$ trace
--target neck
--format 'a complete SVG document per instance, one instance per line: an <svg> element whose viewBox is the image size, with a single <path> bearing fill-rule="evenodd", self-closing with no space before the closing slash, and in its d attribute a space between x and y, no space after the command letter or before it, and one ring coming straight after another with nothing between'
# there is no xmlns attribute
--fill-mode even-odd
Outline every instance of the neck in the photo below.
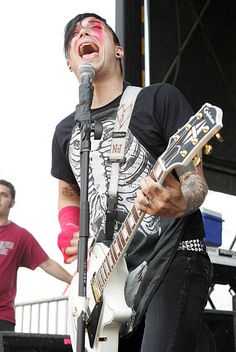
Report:
<svg viewBox="0 0 236 352"><path fill-rule="evenodd" d="M94 86L94 90L92 106L93 109L101 107L106 105L109 103L121 94L122 94L123 88L123 78L114 76L115 77L109 77L109 79L105 79L99 80L99 78L95 80L94 80L93 84Z"/></svg>
<svg viewBox="0 0 236 352"><path fill-rule="evenodd" d="M9 224L10 222L11 221L7 218L3 218L5 217L1 218L0 216L0 226L4 226Z"/></svg>

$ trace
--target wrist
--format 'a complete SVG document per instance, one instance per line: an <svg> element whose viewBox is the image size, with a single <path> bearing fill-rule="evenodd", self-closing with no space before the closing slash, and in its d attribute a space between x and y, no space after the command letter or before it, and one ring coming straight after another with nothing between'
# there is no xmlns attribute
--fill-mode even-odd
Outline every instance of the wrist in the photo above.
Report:
<svg viewBox="0 0 236 352"><path fill-rule="evenodd" d="M67 254L66 253L66 249L71 246L71 241L72 239L74 234L79 231L80 215L80 208L76 206L66 206L60 210L58 215L59 221L61 228L62 232L58 235L58 239L57 244L63 255L65 264L68 261L66 260L72 256Z"/></svg>
<svg viewBox="0 0 236 352"><path fill-rule="evenodd" d="M80 208L77 206L66 206L59 210L58 217L61 228L62 231L66 230L67 226L73 226L77 227L77 231L79 229L80 219Z"/></svg>

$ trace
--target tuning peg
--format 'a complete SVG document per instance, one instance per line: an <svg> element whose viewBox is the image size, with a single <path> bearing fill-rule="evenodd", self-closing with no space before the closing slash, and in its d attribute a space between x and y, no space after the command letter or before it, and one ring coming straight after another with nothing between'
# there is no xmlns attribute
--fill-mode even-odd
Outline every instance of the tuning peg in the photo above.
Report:
<svg viewBox="0 0 236 352"><path fill-rule="evenodd" d="M212 154L213 148L210 144L206 144L203 148L203 151L205 155L209 155Z"/></svg>
<svg viewBox="0 0 236 352"><path fill-rule="evenodd" d="M201 158L200 157L196 155L193 159L192 162L193 160L193 164L196 168L201 162Z"/></svg>
<svg viewBox="0 0 236 352"><path fill-rule="evenodd" d="M203 118L203 114L200 112L199 111L196 115L197 119L202 119Z"/></svg>
<svg viewBox="0 0 236 352"><path fill-rule="evenodd" d="M220 133L216 133L216 135L215 136L220 143L224 142L224 140L222 136L221 137Z"/></svg>

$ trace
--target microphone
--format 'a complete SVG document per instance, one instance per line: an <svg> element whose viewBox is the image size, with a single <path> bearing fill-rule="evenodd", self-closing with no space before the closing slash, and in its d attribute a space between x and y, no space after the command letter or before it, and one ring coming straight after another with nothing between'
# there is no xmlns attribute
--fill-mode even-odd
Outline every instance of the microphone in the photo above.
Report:
<svg viewBox="0 0 236 352"><path fill-rule="evenodd" d="M89 63L87 62L82 62L79 66L79 79L80 83L79 88L79 103L76 108L75 117L75 121L82 123L83 121L87 121L91 119L91 112L90 112L93 96L93 89L92 80L95 75L95 70L93 66Z"/></svg>
<svg viewBox="0 0 236 352"><path fill-rule="evenodd" d="M88 62L82 62L79 66L79 77L80 83L91 83L93 78L94 78L95 74L95 68Z"/></svg>

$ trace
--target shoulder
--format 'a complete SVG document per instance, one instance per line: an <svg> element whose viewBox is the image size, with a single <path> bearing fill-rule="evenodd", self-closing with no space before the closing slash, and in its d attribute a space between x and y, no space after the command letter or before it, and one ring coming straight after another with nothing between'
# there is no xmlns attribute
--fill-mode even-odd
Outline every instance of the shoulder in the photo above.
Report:
<svg viewBox="0 0 236 352"><path fill-rule="evenodd" d="M31 238L32 237L34 236L25 228L13 222L11 224L11 230L12 230L22 237L22 238L27 239Z"/></svg>
<svg viewBox="0 0 236 352"><path fill-rule="evenodd" d="M11 222L7 230L8 236L10 236L11 240L12 240L17 244L21 246L28 246L28 244L32 241L34 241L34 238L32 234L25 228L13 222Z"/></svg>
<svg viewBox="0 0 236 352"><path fill-rule="evenodd" d="M175 96L178 97L184 98L184 97L180 90L175 86L168 83L161 82L163 83L158 83L152 84L143 88L140 93L140 97L144 96L157 97L161 99L162 98L175 97Z"/></svg>
<svg viewBox="0 0 236 352"><path fill-rule="evenodd" d="M52 144L53 150L62 150L65 152L67 148L67 144L70 138L74 125L74 112L69 115L60 121L56 126L53 137Z"/></svg>
<svg viewBox="0 0 236 352"><path fill-rule="evenodd" d="M163 149L168 143L169 139L177 130L181 126L189 120L193 113L190 105L179 89L172 85L167 83L155 83L142 89L137 98L132 115L131 127L141 141L148 140L157 149L160 143Z"/></svg>
<svg viewBox="0 0 236 352"><path fill-rule="evenodd" d="M182 120L183 115L184 119L191 116L193 112L191 107L189 103L185 97L180 90L176 87L170 84L166 83L157 83L146 87L142 89L137 99L137 109L146 110L150 111L154 116L158 116L159 120L162 116L163 119L168 120L173 118L175 120L176 118Z"/></svg>
<svg viewBox="0 0 236 352"><path fill-rule="evenodd" d="M166 83L156 83L145 87L141 90L138 96L134 107L134 111L139 112L146 112L154 116L158 116L160 120L161 115L162 116L178 115L183 113L184 115L191 116L192 110L190 105L180 90L176 87L170 84Z"/></svg>
<svg viewBox="0 0 236 352"><path fill-rule="evenodd" d="M66 132L70 132L74 125L74 116L75 112L72 113L63 119L56 125L55 132L57 133L61 133L62 131Z"/></svg>
<svg viewBox="0 0 236 352"><path fill-rule="evenodd" d="M8 230L13 231L16 233L27 233L28 231L23 227L19 225L12 221L11 222L9 225L9 226Z"/></svg>

